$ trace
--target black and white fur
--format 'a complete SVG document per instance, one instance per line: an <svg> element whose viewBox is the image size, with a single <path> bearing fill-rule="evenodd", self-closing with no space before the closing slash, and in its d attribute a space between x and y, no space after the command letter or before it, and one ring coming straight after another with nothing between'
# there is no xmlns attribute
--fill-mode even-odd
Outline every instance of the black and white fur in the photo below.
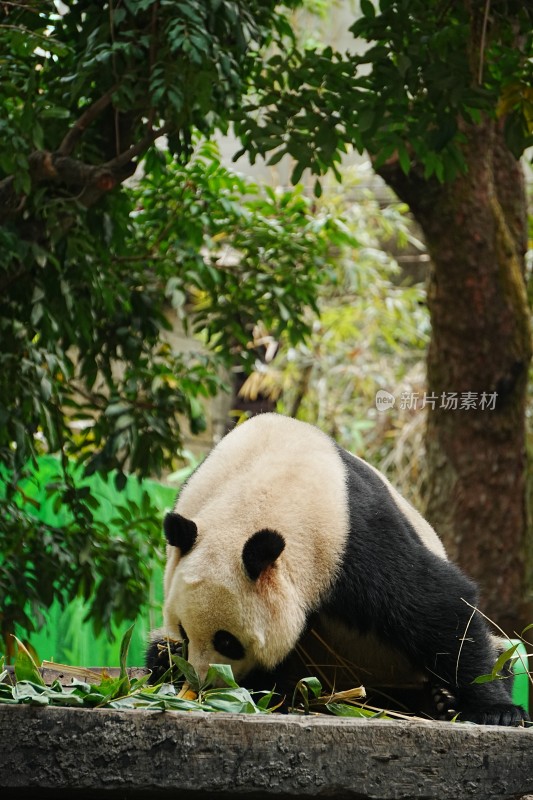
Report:
<svg viewBox="0 0 533 800"><path fill-rule="evenodd" d="M164 634L174 640L188 639L188 659L202 677L211 663L230 663L238 682L258 672L277 677L311 624L318 626L333 648L362 671L362 681L375 670L396 675L396 668L411 676L421 673L453 693L461 719L490 724L517 725L526 717L524 710L512 704L507 687L500 681L473 685L474 678L491 671L497 656L491 635L481 616L471 610L477 603L476 587L448 558L436 532L375 468L344 450L318 428L277 414L263 414L244 422L223 438L183 487L174 510L166 516L164 526L168 545L165 575ZM153 647L147 665L154 665Z"/></svg>

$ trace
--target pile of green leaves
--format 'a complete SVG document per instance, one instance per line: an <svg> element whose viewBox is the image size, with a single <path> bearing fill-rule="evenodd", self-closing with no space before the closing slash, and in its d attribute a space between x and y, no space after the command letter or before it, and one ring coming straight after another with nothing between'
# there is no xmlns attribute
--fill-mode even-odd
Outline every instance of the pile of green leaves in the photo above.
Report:
<svg viewBox="0 0 533 800"><path fill-rule="evenodd" d="M126 667L127 651L134 627L130 627L123 638L120 650L120 674L115 679L103 673L99 683L90 683L74 678L70 686L63 686L58 679L47 687L34 659L23 643L17 640L18 649L14 667L16 682L11 686L8 672L3 667L3 658L0 664L0 703L12 704L49 705L88 708L111 708L119 710L131 710L135 709L193 711L202 712L267 713L274 709L269 708L274 692L250 693L235 682L231 669L226 665L212 665L205 680L201 683L190 664L178 656L174 656L176 666L198 697L195 701L179 696L179 684L163 683L152 686L147 685L149 675L130 679ZM223 686L213 688L215 681Z"/></svg>
<svg viewBox="0 0 533 800"><path fill-rule="evenodd" d="M271 713L277 710L284 701L271 690L252 693L237 684L229 664L211 665L205 678L202 682L191 664L179 655L172 655L172 682L166 682L169 674L158 685L148 686L149 674L139 678L130 678L126 668L127 653L133 630L133 626L124 634L120 649L120 673L115 679L103 672L99 683L93 683L73 678L70 686L65 686L57 679L49 686L45 684L40 669L30 651L17 639L17 654L14 666L15 683L0 659L0 703L9 704L44 705L85 708L110 708L118 710L148 709L161 711L218 712L257 714ZM293 694L291 712L308 714L324 711L339 716L391 719L384 711L368 709L323 696L322 686L318 678L308 677L298 682ZM180 695L184 683L197 696L194 700Z"/></svg>
<svg viewBox="0 0 533 800"><path fill-rule="evenodd" d="M274 690L250 692L235 681L231 667L225 664L211 665L203 682L186 658L172 654L172 668L157 685L148 685L149 673L139 678L130 678L126 667L127 655L134 625L124 633L120 648L120 671L117 677L110 677L104 670L99 682L92 683L74 677L68 687L56 679L49 685L45 684L39 667L30 651L17 639L17 654L14 667L15 681L4 667L4 657L0 658L0 704L73 707L91 709L108 708L125 711L140 709L160 711L213 712L260 714L276 712L285 702ZM346 699L349 694L364 698L364 688L339 694L324 694L321 682L315 677L305 677L296 684L288 712L296 714L326 713L341 717L394 720L409 718L404 714L368 706L362 701ZM514 655L518 645L516 644L499 657L491 674L481 676L474 682L479 683L503 679L502 672ZM183 694L185 688L196 695L196 699L190 699Z"/></svg>

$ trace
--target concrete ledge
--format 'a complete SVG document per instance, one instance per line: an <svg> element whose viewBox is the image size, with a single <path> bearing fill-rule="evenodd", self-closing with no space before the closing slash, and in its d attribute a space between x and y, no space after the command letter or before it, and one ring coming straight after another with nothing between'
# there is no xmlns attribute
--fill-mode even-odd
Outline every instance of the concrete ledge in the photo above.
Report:
<svg viewBox="0 0 533 800"><path fill-rule="evenodd" d="M0 705L0 785L2 798L101 798L137 800L168 798L183 800L206 797L264 800L271 798L317 797L392 800L419 798L436 799L510 800L533 792L533 730L499 728L453 724L354 720L321 716L303 717L215 714L191 714L176 712L94 710Z"/></svg>

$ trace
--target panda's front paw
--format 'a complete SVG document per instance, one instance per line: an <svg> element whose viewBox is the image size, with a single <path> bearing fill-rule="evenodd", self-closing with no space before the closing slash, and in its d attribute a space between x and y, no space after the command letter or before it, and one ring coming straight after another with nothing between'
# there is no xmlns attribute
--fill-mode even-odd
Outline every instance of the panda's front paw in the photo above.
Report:
<svg viewBox="0 0 533 800"><path fill-rule="evenodd" d="M450 721L457 715L457 699L455 695L450 692L447 688L440 686L434 686L431 690L431 698L435 710L436 718L440 721Z"/></svg>
<svg viewBox="0 0 533 800"><path fill-rule="evenodd" d="M459 721L469 721L477 724L509 726L519 726L529 719L527 714L522 707L514 705L510 703L499 703L489 706L468 706L461 708L459 716Z"/></svg>
<svg viewBox="0 0 533 800"><path fill-rule="evenodd" d="M159 638L151 641L146 654L146 667L151 670L151 674L148 683L153 684L160 683L167 674L174 666L172 659L173 655L183 656L183 642L168 638Z"/></svg>

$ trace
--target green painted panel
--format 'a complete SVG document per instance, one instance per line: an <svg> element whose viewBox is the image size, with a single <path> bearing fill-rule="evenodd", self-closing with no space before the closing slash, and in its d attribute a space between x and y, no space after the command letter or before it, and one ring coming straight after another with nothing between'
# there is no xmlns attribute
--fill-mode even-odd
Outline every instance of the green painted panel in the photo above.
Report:
<svg viewBox="0 0 533 800"><path fill-rule="evenodd" d="M41 660L52 660L73 665L96 666L118 666L120 641L126 629L131 625L131 621L113 629L112 639L108 639L106 635L95 636L90 623L85 621L88 606L81 600L76 600L63 608L56 602L48 612L45 625L31 635L30 642L37 652ZM173 505L177 489L147 480L139 482L135 476L130 476L123 491L116 490L112 477L106 480L97 475L83 480L91 487L91 492L99 499L100 505L94 515L100 518L111 518L116 504L129 500L140 501L143 491L147 491L157 507L161 509L161 517ZM135 628L128 655L128 666L143 666L149 631L161 624L162 590L162 566L154 569L149 596L135 623ZM60 465L55 457L42 457L39 462L39 470L24 482L24 493L39 505L31 511L45 522L58 526L66 522L66 514L61 510L55 512L51 501L46 497L45 490L47 484L57 479L60 474Z"/></svg>

